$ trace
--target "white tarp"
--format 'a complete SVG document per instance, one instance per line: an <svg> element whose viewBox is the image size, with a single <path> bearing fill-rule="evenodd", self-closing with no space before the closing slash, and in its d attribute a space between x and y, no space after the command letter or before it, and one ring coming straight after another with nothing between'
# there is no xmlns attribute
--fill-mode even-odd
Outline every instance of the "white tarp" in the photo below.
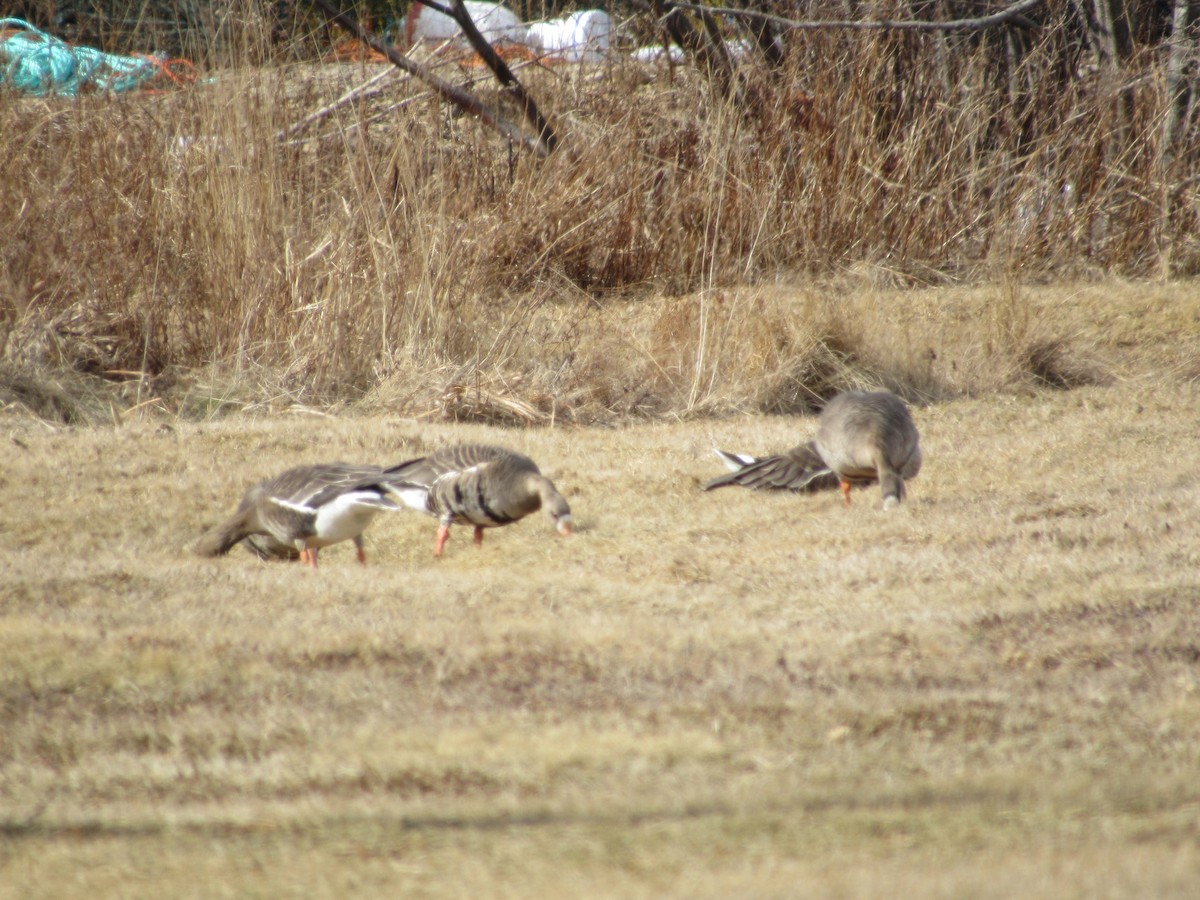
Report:
<svg viewBox="0 0 1200 900"><path fill-rule="evenodd" d="M529 42L528 31L516 14L501 4L479 0L465 0L464 5L476 27L488 43L502 45L507 44L527 46ZM466 44L457 21L420 3L412 3L406 22L406 36L409 46L421 42L443 43L447 41L459 41Z"/></svg>
<svg viewBox="0 0 1200 900"><path fill-rule="evenodd" d="M541 22L531 23L528 28L531 49L545 56L572 62L601 60L609 54L612 45L613 25L610 15L601 10L583 10L562 18Z"/></svg>

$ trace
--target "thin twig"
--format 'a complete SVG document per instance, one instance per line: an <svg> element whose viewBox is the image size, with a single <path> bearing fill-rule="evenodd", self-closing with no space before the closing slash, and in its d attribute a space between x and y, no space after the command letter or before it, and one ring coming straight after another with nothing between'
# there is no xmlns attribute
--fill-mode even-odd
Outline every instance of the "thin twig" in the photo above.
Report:
<svg viewBox="0 0 1200 900"><path fill-rule="evenodd" d="M394 69L387 69L378 73L365 82L353 88L345 93L335 101L315 111L301 120L295 123L279 134L276 138L291 137L312 123L331 114L348 103L359 97L383 79L394 74Z"/></svg>
<svg viewBox="0 0 1200 900"><path fill-rule="evenodd" d="M987 16L941 22L918 20L890 20L886 19L854 20L801 21L755 10L718 7L675 0L671 0L667 7L678 7L701 13L751 20L771 22L785 28L795 30L841 29L876 30L947 31L978 29L1016 22L1026 13L1043 4L1046 0L1022 0L996 13ZM1026 20L1018 23L1027 26L1033 24Z"/></svg>

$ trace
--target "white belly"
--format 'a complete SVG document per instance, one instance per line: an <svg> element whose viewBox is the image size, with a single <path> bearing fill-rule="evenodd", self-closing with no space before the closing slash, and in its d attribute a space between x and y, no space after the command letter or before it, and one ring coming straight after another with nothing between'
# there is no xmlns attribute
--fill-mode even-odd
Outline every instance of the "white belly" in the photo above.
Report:
<svg viewBox="0 0 1200 900"><path fill-rule="evenodd" d="M350 492L323 506L317 512L314 525L316 535L308 539L308 547L323 547L355 538L363 532L381 509L396 508L394 503L371 492Z"/></svg>

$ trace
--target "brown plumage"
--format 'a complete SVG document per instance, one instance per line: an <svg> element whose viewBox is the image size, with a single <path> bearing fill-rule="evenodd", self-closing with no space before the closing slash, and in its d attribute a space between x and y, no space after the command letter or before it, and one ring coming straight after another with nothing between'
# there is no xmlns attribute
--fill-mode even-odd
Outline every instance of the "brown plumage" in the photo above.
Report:
<svg viewBox="0 0 1200 900"><path fill-rule="evenodd" d="M905 497L904 480L916 477L922 462L917 429L905 404L893 393L850 391L834 397L822 411L816 439L779 455L759 458L716 450L731 471L708 482L703 489L710 490L729 485L737 485L754 488L813 492L840 487L849 506L851 486L880 481L886 509L896 505Z"/></svg>
<svg viewBox="0 0 1200 900"><path fill-rule="evenodd" d="M703 486L706 491L730 485L735 485L757 489L788 490L798 492L815 492L839 487L839 479L825 463L811 441L782 454L760 458L717 450L718 455L732 471L709 481Z"/></svg>
<svg viewBox="0 0 1200 900"><path fill-rule="evenodd" d="M815 446L822 459L838 475L846 504L850 503L851 484L880 481L884 509L898 505L906 497L905 480L914 478L920 470L922 462L918 431L904 402L894 394L885 391L873 392L850 391L838 395L826 406L821 415Z"/></svg>
<svg viewBox="0 0 1200 900"><path fill-rule="evenodd" d="M541 474L536 464L526 456L504 448L486 445L459 445L442 449L428 456L407 461L384 471L396 494L407 505L438 518L440 522L434 556L441 556L452 524L474 525L474 543L482 544L484 528L508 525L543 508L561 534L570 535L572 530L570 507L551 481Z"/></svg>
<svg viewBox="0 0 1200 900"><path fill-rule="evenodd" d="M379 467L350 465L345 463L329 463L294 468L254 486L246 493L233 516L202 538L194 549L197 554L209 557L223 555L244 539L261 558L288 558L293 547L303 562L316 568L319 549L346 540L354 541L359 561L365 563L362 533L379 511L398 509L397 504L388 496L389 486Z"/></svg>

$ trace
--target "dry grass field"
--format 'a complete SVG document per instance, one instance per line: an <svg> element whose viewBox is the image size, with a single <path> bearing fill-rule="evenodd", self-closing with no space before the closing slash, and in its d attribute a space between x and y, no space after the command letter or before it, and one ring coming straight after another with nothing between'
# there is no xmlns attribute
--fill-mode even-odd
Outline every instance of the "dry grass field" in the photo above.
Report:
<svg viewBox="0 0 1200 900"><path fill-rule="evenodd" d="M1180 114L1178 55L1146 28L1121 60L1082 44L1086 4L1045 4L1034 27L949 35L825 31L787 34L784 65L744 59L726 89L701 67L616 61L595 67L516 66L562 139L546 160L516 149L412 79L373 63L329 63L331 33L301 15L288 49L255 2L169 5L196 13L194 86L117 96L0 97L0 668L0 897L1046 897L1200 897L1200 282L1200 118ZM572 503L576 534L560 539L540 516L490 534L479 549L461 527L435 562L434 521L403 510L368 530L366 569L347 544L323 551L319 572L242 553L207 561L189 551L254 482L304 461L394 462L464 439L500 442L532 455ZM912 404L926 459L903 507L885 514L877 490L807 496L700 490L721 468L712 448L767 454L811 438L822 401L856 385L893 388ZM482 71L426 54L439 75L512 114L511 98ZM142 51L157 45L141 26L108 49ZM131 0L128 21L170 23ZM630 42L661 30L647 14Z"/></svg>
<svg viewBox="0 0 1200 900"><path fill-rule="evenodd" d="M333 415L294 405L195 420L150 403L108 425L63 427L10 400L0 420L0 897L677 896L1192 897L1200 883L1200 386L1200 290L1195 286L1108 282L1024 291L1033 322L1060 340L1052 360L987 388L966 383L913 403L927 462L902 509L882 512L876 490L858 491L849 510L835 497L699 490L720 468L710 449L783 450L814 432L815 417L746 415L510 430L399 414L378 397ZM318 573L242 554L202 561L187 552L199 533L230 512L247 484L302 460L396 461L454 440L496 440L532 454L573 503L577 534L560 539L539 516L489 534L480 550L457 528L442 560L432 560L435 522L404 511L377 521L367 535L368 568L359 568L348 544L326 550ZM881 309L906 308L906 340L936 350L932 386L967 368L992 327L986 315L952 315L998 293L946 290L872 295ZM1083 372L1067 390L1044 384L1053 372Z"/></svg>

